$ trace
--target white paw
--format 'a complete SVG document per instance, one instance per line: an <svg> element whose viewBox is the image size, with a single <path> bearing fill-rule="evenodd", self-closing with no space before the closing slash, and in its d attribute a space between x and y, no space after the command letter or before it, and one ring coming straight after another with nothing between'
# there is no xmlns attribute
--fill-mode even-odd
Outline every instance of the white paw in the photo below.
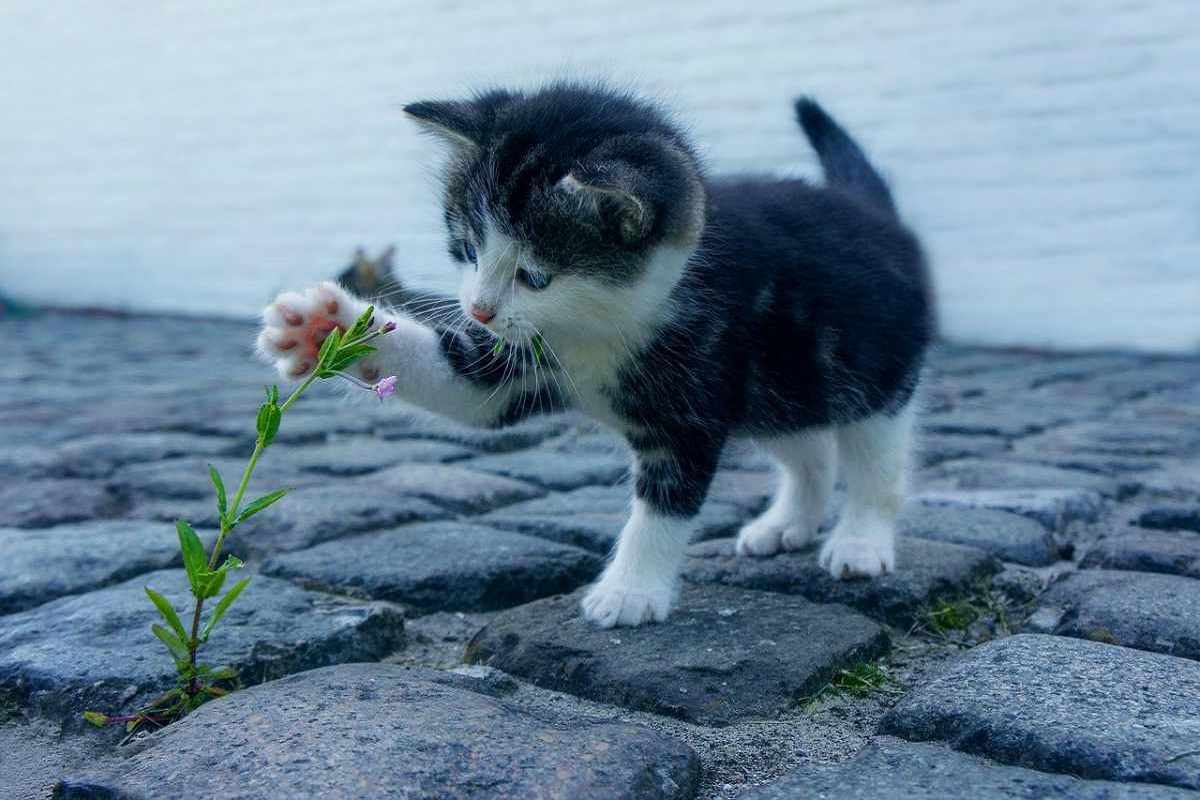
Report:
<svg viewBox="0 0 1200 800"><path fill-rule="evenodd" d="M895 571L895 553L894 538L891 534L857 535L835 531L824 544L819 555L819 564L830 572L834 578L845 579L856 577L878 577Z"/></svg>
<svg viewBox="0 0 1200 800"><path fill-rule="evenodd" d="M610 628L616 626L637 626L647 622L660 622L665 620L669 614L672 597L671 587L647 587L623 585L618 581L603 579L588 591L581 603L585 618L602 628Z"/></svg>
<svg viewBox="0 0 1200 800"><path fill-rule="evenodd" d="M762 557L775 555L780 551L783 531L783 527L772 520L764 519L760 517L742 526L737 536L735 547L736 554L741 556Z"/></svg>
<svg viewBox="0 0 1200 800"><path fill-rule="evenodd" d="M350 327L365 308L364 304L357 300L333 283L327 282L310 288L302 293L289 292L281 294L263 313L263 327L257 339L258 352L269 362L273 363L284 378L302 378L314 369L321 345L335 327L345 330Z"/></svg>
<svg viewBox="0 0 1200 800"><path fill-rule="evenodd" d="M738 533L735 547L736 553L741 556L764 557L775 555L782 550L793 551L802 549L812 542L815 534L802 523L793 522L781 523L775 520L760 517L743 526Z"/></svg>

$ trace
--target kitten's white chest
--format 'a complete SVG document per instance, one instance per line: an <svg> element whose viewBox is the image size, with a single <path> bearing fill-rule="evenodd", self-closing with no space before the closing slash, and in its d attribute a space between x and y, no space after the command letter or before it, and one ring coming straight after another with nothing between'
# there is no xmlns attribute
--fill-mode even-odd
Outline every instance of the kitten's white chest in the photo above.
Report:
<svg viewBox="0 0 1200 800"><path fill-rule="evenodd" d="M623 362L610 348L580 345L562 348L560 363L565 377L569 376L565 382L579 410L601 423L621 433L627 433L630 425L613 410L611 398L619 391L619 372Z"/></svg>

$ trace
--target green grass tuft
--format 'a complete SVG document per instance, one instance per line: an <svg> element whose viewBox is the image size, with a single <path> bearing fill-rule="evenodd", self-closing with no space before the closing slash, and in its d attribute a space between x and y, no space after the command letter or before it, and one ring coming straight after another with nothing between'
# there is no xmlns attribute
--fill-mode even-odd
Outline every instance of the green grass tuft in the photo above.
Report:
<svg viewBox="0 0 1200 800"><path fill-rule="evenodd" d="M881 665L864 662L859 662L837 672L829 685L838 693L860 697L879 692L888 692L895 691L895 680L887 668Z"/></svg>
<svg viewBox="0 0 1200 800"><path fill-rule="evenodd" d="M892 695L897 695L903 693L897 681L886 666L882 664L859 661L837 671L828 683L806 701L805 708L810 712L825 699L848 697L860 698L882 693Z"/></svg>
<svg viewBox="0 0 1200 800"><path fill-rule="evenodd" d="M979 612L967 601L952 602L943 601L925 615L925 622L928 628L933 632L940 635L945 635L951 632L965 630L980 618Z"/></svg>

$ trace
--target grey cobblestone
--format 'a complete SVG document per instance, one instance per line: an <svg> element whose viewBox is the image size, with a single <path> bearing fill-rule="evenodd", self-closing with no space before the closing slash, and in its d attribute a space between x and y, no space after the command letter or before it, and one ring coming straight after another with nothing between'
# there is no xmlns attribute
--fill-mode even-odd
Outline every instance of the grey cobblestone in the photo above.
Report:
<svg viewBox="0 0 1200 800"><path fill-rule="evenodd" d="M482 517L489 525L584 548L599 553L608 553L627 519L632 490L626 486L606 487L592 486L508 506ZM734 505L711 498L704 505L694 523L697 540L706 540L731 535L752 514ZM756 481L769 487L774 479L760 473L754 473Z"/></svg>
<svg viewBox="0 0 1200 800"><path fill-rule="evenodd" d="M408 523L442 519L452 516L451 512L420 497L402 494L385 485L358 480L353 483L353 487L331 484L316 485L298 489L271 509L271 513L251 520L238 529L239 541L246 552L257 557L306 548L324 542L351 535L391 528Z"/></svg>
<svg viewBox="0 0 1200 800"><path fill-rule="evenodd" d="M870 660L886 650L888 637L880 626L840 604L817 605L785 596L720 587L686 588L674 613L665 623L629 629L599 630L582 619L577 610L581 594L551 598L501 613L467 646L467 661L495 667L539 685L639 710L647 710L707 725L723 725L742 719L775 715L818 691L838 669L857 660Z"/></svg>
<svg viewBox="0 0 1200 800"><path fill-rule="evenodd" d="M1079 522L1093 522L1100 518L1104 507L1103 500L1099 494L1089 490L1048 488L1047 489L935 490L923 492L914 499L918 502L935 506L997 510L1031 518L1043 524L1052 531L1060 531L1069 524Z"/></svg>
<svg viewBox="0 0 1200 800"><path fill-rule="evenodd" d="M1040 599L1041 607L1056 614L1059 620L1054 629L1055 633L1200 660L1200 581L1182 576L1107 570L1083 570L1063 577Z"/></svg>
<svg viewBox="0 0 1200 800"><path fill-rule="evenodd" d="M470 611L502 609L557 593L570 592L600 573L601 560L591 553L538 538L460 522L443 522L408 526L396 530L343 539L268 560L263 567L264 574L287 578L307 587L361 597L394 601L425 611Z"/></svg>
<svg viewBox="0 0 1200 800"><path fill-rule="evenodd" d="M174 670L158 640L144 633L159 617L147 600L142 587L150 585L167 597L177 608L184 608L186 577L181 569L148 573L109 588L59 600L7 617L0 633L0 702L26 707L73 726L81 725L80 714L88 708L109 712L142 702L174 685ZM351 602L303 590L278 579L254 576L250 589L232 606L204 654L214 664L234 666L242 683L254 684L330 663L381 659L404 644L403 615L386 604Z"/></svg>
<svg viewBox="0 0 1200 800"><path fill-rule="evenodd" d="M1144 527L1165 530L1187 530L1200 533L1200 509L1194 505L1159 505L1145 511L1137 518L1137 522Z"/></svg>
<svg viewBox="0 0 1200 800"><path fill-rule="evenodd" d="M69 779L62 791L67 798L96 797L87 791L123 792L122 797L350 798L567 798L681 800L692 796L700 775L697 755L672 737L635 726L592 720L564 720L535 716L512 704L439 681L439 673L384 664L353 664L315 670L246 690L229 701L216 701L151 741L111 774Z"/></svg>
<svg viewBox="0 0 1200 800"><path fill-rule="evenodd" d="M106 481L113 490L131 498L135 502L147 499L191 500L213 496L213 487L206 467L211 464L219 470L228 486L236 486L245 467L245 458L174 458L129 464L118 469ZM261 467L256 468L249 490L251 497L280 488L293 488L320 483L321 477L303 474L288 463L264 460Z"/></svg>
<svg viewBox="0 0 1200 800"><path fill-rule="evenodd" d="M99 478L110 475L116 468L129 464L153 462L187 456L213 457L235 455L235 445L226 439L182 433L152 433L99 434L65 442L55 452L60 464L61 474L67 477Z"/></svg>
<svg viewBox="0 0 1200 800"><path fill-rule="evenodd" d="M590 485L611 486L621 481L630 470L630 459L619 454L566 452L544 449L534 449L514 453L486 456L471 460L468 465L471 469L489 472L525 481L550 490L567 491Z"/></svg>
<svg viewBox="0 0 1200 800"><path fill-rule="evenodd" d="M303 472L336 477L350 477L378 471L401 464L453 462L470 457L475 451L455 444L437 441L405 440L384 442L371 437L343 437L334 441L288 448L286 455L288 465Z"/></svg>
<svg viewBox="0 0 1200 800"><path fill-rule="evenodd" d="M1053 537L1044 525L1033 519L1002 511L982 509L930 506L914 502L906 508L900 519L898 529L901 535L965 545L984 550L1006 561L1035 566L1046 566L1059 558L1059 550Z"/></svg>
<svg viewBox="0 0 1200 800"><path fill-rule="evenodd" d="M133 576L181 564L178 541L173 526L166 523L128 520L95 520L47 528L29 529L0 529L0 614L22 610L65 595L77 594L124 580ZM202 540L212 536L201 530Z"/></svg>
<svg viewBox="0 0 1200 800"><path fill-rule="evenodd" d="M797 595L815 602L845 603L873 617L899 625L911 625L922 611L942 599L969 593L974 586L997 568L993 557L979 549L923 539L903 537L897 541L897 572L877 579L837 580L818 564L815 549L757 559L733 555L733 540L715 540L693 545L685 562L683 576L686 581L698 584L716 584Z"/></svg>
<svg viewBox="0 0 1200 800"><path fill-rule="evenodd" d="M942 486L949 489L970 490L1004 489L1021 490L1034 490L1049 489L1091 491L1104 497L1115 497L1136 491L1138 485L1132 476L1121 480L1092 472L1024 462L993 459L964 459L933 469L924 483L931 488Z"/></svg>
<svg viewBox="0 0 1200 800"><path fill-rule="evenodd" d="M1161 531L1127 527L1109 533L1090 548L1080 562L1081 567L1127 570L1183 575L1193 578L1200 578L1200 535L1189 531Z"/></svg>
<svg viewBox="0 0 1200 800"><path fill-rule="evenodd" d="M1193 789L1200 788L1195 749L1200 715L1200 670L1193 661L1103 644L1058 637L1023 635L986 643L953 661L941 674L906 695L882 722L881 731L910 739L942 741L957 749L1028 768L1095 779L1157 783Z"/></svg>
<svg viewBox="0 0 1200 800"><path fill-rule="evenodd" d="M387 412L375 425L376 432L385 439L431 439L450 442L487 452L511 452L536 445L567 430L571 423L561 418L536 418L509 428L484 430L467 427L422 411Z"/></svg>
<svg viewBox="0 0 1200 800"><path fill-rule="evenodd" d="M811 765L776 782L755 789L741 796L741 800L798 800L802 798L838 798L842 800L873 800L885 796L890 800L961 800L965 798L980 798L988 800L1041 800L1047 798L1062 798L1072 800L1194 800L1194 794L1186 790L1153 785L1084 780L1073 776L1052 774L1024 768L1001 765L983 758L959 753L940 745L906 742L890 737L882 737L853 758L834 765Z"/></svg>
<svg viewBox="0 0 1200 800"><path fill-rule="evenodd" d="M20 527L42 527L114 516L124 507L125 501L121 494L105 485L83 479L64 479L42 478L19 483L6 482L0 486L0 506L4 511L7 524Z"/></svg>
<svg viewBox="0 0 1200 800"><path fill-rule="evenodd" d="M375 486L400 496L420 498L454 513L476 514L543 495L545 491L530 484L499 476L450 465L408 464L390 468L373 474L364 479L360 484Z"/></svg>

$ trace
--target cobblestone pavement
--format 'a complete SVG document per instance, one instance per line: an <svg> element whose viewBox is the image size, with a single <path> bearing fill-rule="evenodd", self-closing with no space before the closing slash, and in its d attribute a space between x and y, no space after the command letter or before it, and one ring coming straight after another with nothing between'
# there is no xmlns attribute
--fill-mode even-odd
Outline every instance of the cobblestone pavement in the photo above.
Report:
<svg viewBox="0 0 1200 800"><path fill-rule="evenodd" d="M0 795L82 797L561 797L574 798L993 797L1200 798L1200 620L1200 361L1110 353L1078 355L941 347L933 360L916 493L903 514L898 573L876 581L835 582L816 568L814 552L757 560L732 556L729 536L766 502L772 481L768 464L750 448L730 449L700 521L678 610L665 625L602 631L582 623L577 593L598 571L625 513L627 456L619 440L577 418L542 419L503 431L474 431L389 403L355 402L325 388L298 402L255 480L260 489L295 486L294 494L231 537L255 578L209 644L208 659L234 665L246 687L159 733L119 747L120 731L86 726L83 709L126 709L171 684L170 667L148 630L155 614L140 590L149 583L182 604L186 592L171 519L185 516L210 536L214 520L205 463L237 471L252 444L252 418L269 372L250 358L250 326L172 319L52 315L0 323L0 499Z"/></svg>

